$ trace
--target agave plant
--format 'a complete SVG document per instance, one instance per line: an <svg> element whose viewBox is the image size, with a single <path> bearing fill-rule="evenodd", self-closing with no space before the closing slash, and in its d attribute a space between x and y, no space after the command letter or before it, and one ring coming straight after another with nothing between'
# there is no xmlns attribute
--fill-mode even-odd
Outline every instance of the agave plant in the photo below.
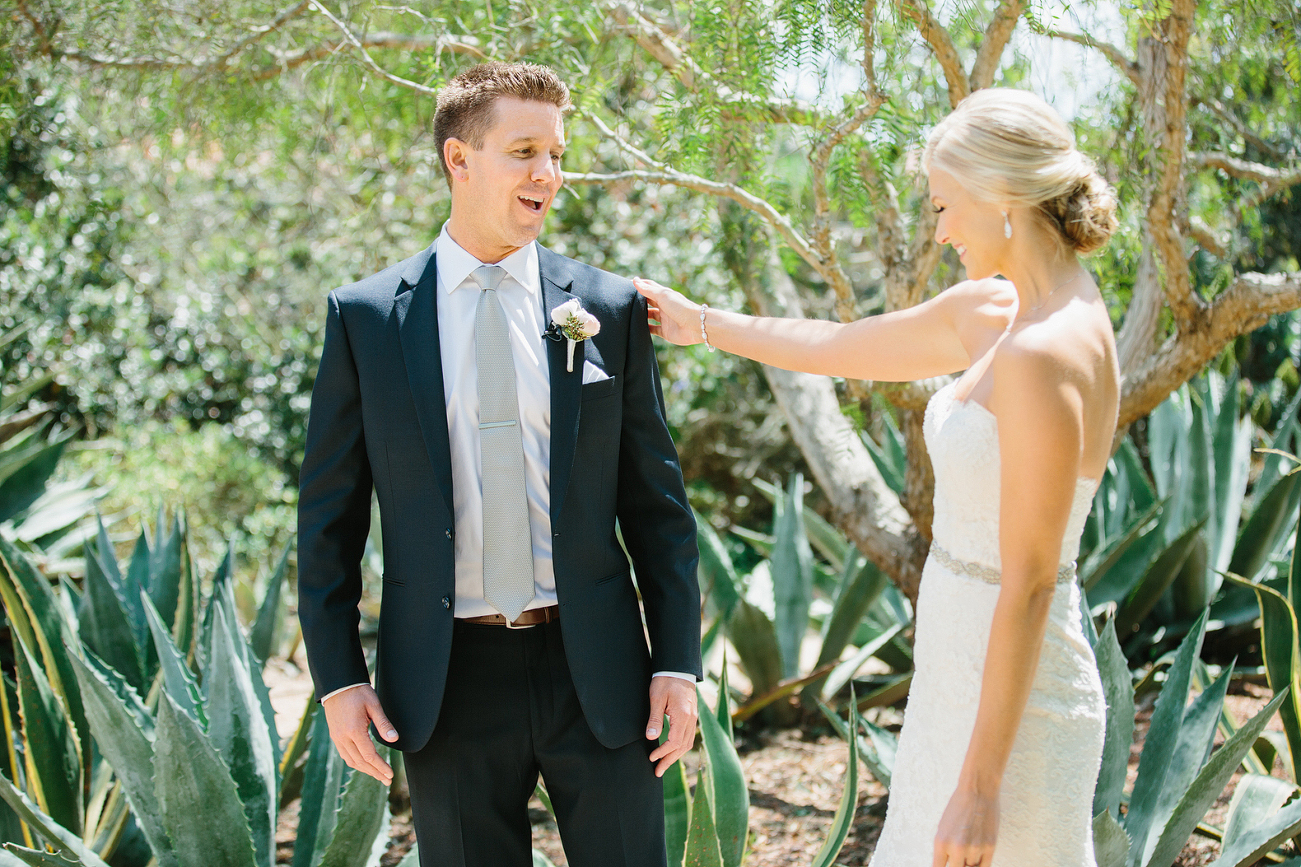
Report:
<svg viewBox="0 0 1301 867"><path fill-rule="evenodd" d="M102 492L90 485L88 478L55 482L51 480L73 436L73 431L58 430L52 420L52 407L47 405L29 406L32 398L55 380L52 374L32 378L13 391L0 395L0 522L6 535L30 550L40 551L44 557L56 561L66 558L93 532L95 503ZM21 329L0 336L0 350L22 334Z"/></svg>
<svg viewBox="0 0 1301 867"><path fill-rule="evenodd" d="M1134 711L1132 677L1116 637L1115 620L1109 621L1094 647L1109 706L1104 753L1094 801L1094 835L1099 867L1167 867L1173 862L1276 711L1290 698L1291 688L1285 685L1261 711L1239 728L1213 753L1212 747L1232 669L1232 665L1189 702L1194 672L1206 630L1207 612L1203 611L1177 649L1154 708L1132 791L1124 793L1125 775L1133 729ZM1248 776L1247 788L1235 792L1235 804L1224 832L1220 863L1224 867L1246 867L1301 830L1301 800L1283 806L1283 801L1297 791L1294 785L1272 778L1270 784ZM1121 816L1121 803L1128 805Z"/></svg>
<svg viewBox="0 0 1301 867"><path fill-rule="evenodd" d="M99 867L112 857L115 864L143 866L152 859L161 867L209 863L270 867L274 862L277 812L302 793L295 866L363 865L376 859L384 844L388 802L381 782L348 771L330 743L323 716L311 702L294 736L281 747L261 670L274 634L288 556L281 559L248 639L237 624L230 555L218 570L206 605L201 606L180 519L140 536L125 570L117 561L104 529L87 554L85 589L79 598L66 582L58 593L21 552L0 539L0 589L14 641L21 728L9 705L2 707L9 750L0 796L8 808L5 849L25 864L52 864L44 846L59 851L60 863ZM18 762L13 744L21 744L23 760Z"/></svg>
<svg viewBox="0 0 1301 867"><path fill-rule="evenodd" d="M697 517L702 593L712 620L701 643L705 654L724 633L734 648L752 687L751 698L735 712L738 720L745 720L774 703L801 690L806 705L812 709L820 695L836 694L874 656L898 672L880 689L860 701L862 708L903 696L912 666L911 648L900 635L912 618L905 597L841 534L803 503L803 478L796 473L785 490L759 482L759 489L774 501L774 524L771 536L734 527L733 531L767 558L741 576L729 551L707 520ZM810 629L820 632L819 654L812 670L801 670L799 650ZM852 645L853 651L843 663L841 659Z"/></svg>
<svg viewBox="0 0 1301 867"><path fill-rule="evenodd" d="M1260 614L1253 593L1221 583L1227 570L1254 580L1269 571L1288 543L1301 494L1301 475L1284 473L1277 455L1268 455L1251 493L1247 492L1252 440L1263 436L1241 412L1238 383L1211 372L1176 391L1147 418L1149 477L1132 440L1125 440L1107 467L1082 539L1080 574L1092 612L1097 616L1114 604L1117 635L1134 660L1158 629L1181 635L1205 607L1213 604L1212 621L1217 628L1248 624ZM1291 441L1298 407L1294 400L1268 444L1275 449Z"/></svg>

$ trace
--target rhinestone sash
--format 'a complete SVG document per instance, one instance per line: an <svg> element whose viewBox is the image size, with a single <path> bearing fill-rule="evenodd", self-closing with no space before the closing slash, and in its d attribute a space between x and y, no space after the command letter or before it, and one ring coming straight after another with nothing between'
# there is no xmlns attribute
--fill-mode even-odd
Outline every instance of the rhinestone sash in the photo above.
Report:
<svg viewBox="0 0 1301 867"><path fill-rule="evenodd" d="M976 579L989 584L998 585L1002 583L1000 571L986 565L960 559L955 557L939 545L932 542L929 555L952 573ZM1076 576L1076 563L1072 561L1059 567L1057 574L1057 583L1072 583Z"/></svg>

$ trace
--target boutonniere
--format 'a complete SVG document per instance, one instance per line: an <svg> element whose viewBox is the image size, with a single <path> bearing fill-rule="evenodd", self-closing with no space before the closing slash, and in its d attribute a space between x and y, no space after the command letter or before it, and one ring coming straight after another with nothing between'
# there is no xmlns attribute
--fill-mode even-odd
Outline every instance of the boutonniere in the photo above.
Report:
<svg viewBox="0 0 1301 867"><path fill-rule="evenodd" d="M597 335L600 330L600 324L596 317L584 309L578 299L572 299L555 308L551 314L551 323L543 337L554 339L566 338L568 342L567 351L567 372L573 372L573 360L575 347L578 342Z"/></svg>

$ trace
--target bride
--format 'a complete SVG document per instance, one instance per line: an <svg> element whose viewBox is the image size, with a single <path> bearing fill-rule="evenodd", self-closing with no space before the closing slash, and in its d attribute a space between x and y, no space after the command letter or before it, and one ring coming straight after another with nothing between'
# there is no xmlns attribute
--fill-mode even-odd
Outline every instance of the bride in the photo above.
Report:
<svg viewBox="0 0 1301 867"><path fill-rule="evenodd" d="M1094 492L1108 460L1119 405L1119 372L1112 325L1099 290L1076 256L1102 247L1115 227L1115 196L1077 148L1070 130L1045 102L1025 92L991 88L969 96L933 131L923 155L931 203L938 216L935 240L955 248L969 278L919 306L851 322L759 318L708 308L654 282L637 279L636 286L648 299L651 331L680 346L703 342L784 369L869 380L907 381L966 371L933 396L925 413L924 433L935 471L933 542L923 573L916 613L915 674L902 727L886 822L871 864L875 867L1093 867L1092 800L1104 740L1105 704L1096 664L1079 621L1079 591L1073 563Z"/></svg>

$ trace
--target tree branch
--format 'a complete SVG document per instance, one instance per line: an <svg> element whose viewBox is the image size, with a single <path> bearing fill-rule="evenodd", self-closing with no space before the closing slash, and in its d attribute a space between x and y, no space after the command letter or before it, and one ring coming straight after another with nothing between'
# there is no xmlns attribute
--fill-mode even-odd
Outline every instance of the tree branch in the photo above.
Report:
<svg viewBox="0 0 1301 867"><path fill-rule="evenodd" d="M803 237L786 216L776 209L772 204L733 184L719 182L671 169L664 168L656 170L632 170L607 174L593 173L565 173L566 183L589 183L609 186L629 182L636 182L676 186L728 199L757 214L776 230L791 247L797 253L825 279L830 280L821 259L807 239Z"/></svg>
<svg viewBox="0 0 1301 867"><path fill-rule="evenodd" d="M1194 292L1182 236L1176 224L1176 216L1183 189L1187 108L1187 48L1192 31L1196 0L1173 0L1168 17L1158 24L1159 37L1152 37L1153 51L1164 56L1156 89L1165 121L1156 132L1156 159L1155 186L1147 211L1148 225L1164 274L1164 295L1176 320L1183 328L1205 311L1206 303Z"/></svg>
<svg viewBox="0 0 1301 867"><path fill-rule="evenodd" d="M1231 126L1236 133L1245 141L1266 155L1278 161L1283 161L1287 159L1287 155L1275 145L1268 143L1247 127L1243 121L1216 98L1194 97L1194 102L1207 108L1222 120Z"/></svg>
<svg viewBox="0 0 1301 867"><path fill-rule="evenodd" d="M1192 217L1189 221L1189 235L1208 252L1220 258L1226 258L1228 251L1228 243L1216 234L1215 230L1199 217Z"/></svg>
<svg viewBox="0 0 1301 867"><path fill-rule="evenodd" d="M814 223L810 241L823 262L831 286L837 297L837 316L843 323L858 318L852 284L839 260L832 237L830 196L827 186L827 172L834 149L875 115L886 99L877 88L874 65L875 34L874 29L876 0L867 0L864 4L863 32L864 42L862 63L865 75L864 91L866 100L850 117L832 129L814 150L811 159L811 175L814 204Z"/></svg>
<svg viewBox="0 0 1301 867"><path fill-rule="evenodd" d="M1266 274L1252 272L1238 276L1232 286L1213 300L1188 330L1180 329L1123 382L1119 424L1123 428L1149 413L1173 391L1193 376L1232 340L1263 325L1271 316L1301 307L1301 272Z"/></svg>
<svg viewBox="0 0 1301 867"><path fill-rule="evenodd" d="M1004 50L1024 10L1026 0L1001 0L992 20L987 27L969 78L970 86L973 91L991 86Z"/></svg>
<svg viewBox="0 0 1301 867"><path fill-rule="evenodd" d="M1131 81L1136 87L1141 85L1139 64L1131 59L1118 47L1086 35L1053 29L1045 31L1045 35L1093 48L1099 51Z"/></svg>
<svg viewBox="0 0 1301 867"><path fill-rule="evenodd" d="M947 29L934 17L926 0L896 0L901 11L916 24L920 33L930 46L942 68L947 83L951 107L955 107L971 91L968 77L964 71L955 45Z"/></svg>
<svg viewBox="0 0 1301 867"><path fill-rule="evenodd" d="M486 60L487 55L468 37L429 36L379 31L356 38L363 50L372 49L395 49L415 51L425 50L446 51ZM276 49L267 49L277 60L277 64L260 68L252 76L257 80L264 80L275 77L290 69L328 57L342 49L355 47L355 43L344 39L330 40L293 52L283 52Z"/></svg>
<svg viewBox="0 0 1301 867"><path fill-rule="evenodd" d="M345 41L359 52L364 65L375 74L395 84L431 96L437 96L438 89L403 78L386 70L375 61L363 43L344 22L338 18L319 0L308 0L314 9L333 23L341 32Z"/></svg>
<svg viewBox="0 0 1301 867"><path fill-rule="evenodd" d="M733 117L758 118L777 123L818 126L829 122L824 112L803 100L762 98L746 93L739 93L724 85L716 83L666 31L643 11L621 0L605 4L607 10L617 23L631 33L636 42L688 90L695 93L709 90Z"/></svg>

